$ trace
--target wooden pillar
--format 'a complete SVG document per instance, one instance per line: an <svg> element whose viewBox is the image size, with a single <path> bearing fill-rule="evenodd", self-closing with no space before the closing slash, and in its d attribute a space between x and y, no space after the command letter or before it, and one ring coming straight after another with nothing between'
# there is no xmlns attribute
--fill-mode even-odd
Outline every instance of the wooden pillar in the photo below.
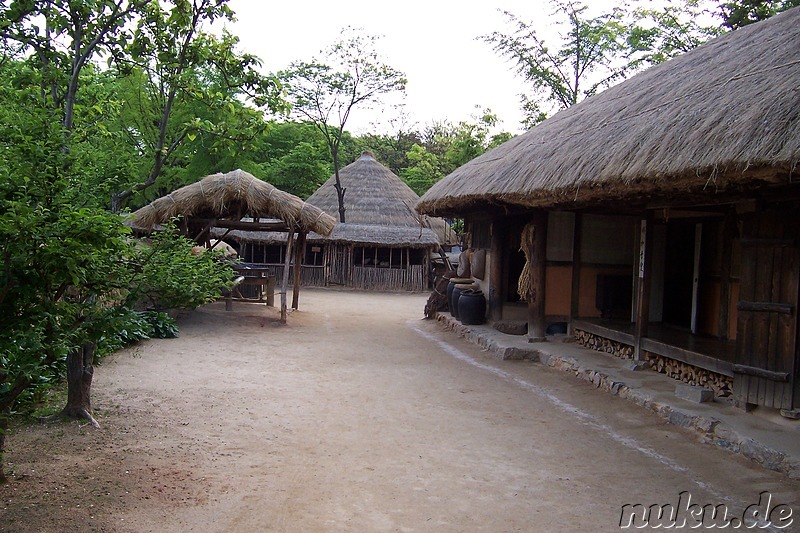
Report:
<svg viewBox="0 0 800 533"><path fill-rule="evenodd" d="M295 232L294 226L290 226L288 234L286 253L284 263L284 269L282 278L281 293L281 323L286 323L287 313L287 292L289 275Z"/></svg>
<svg viewBox="0 0 800 533"><path fill-rule="evenodd" d="M531 295L528 301L528 342L541 342L546 340L545 295L546 253L547 221L547 211L537 211L531 221L534 225L533 246L533 254L529 265L531 282Z"/></svg>
<svg viewBox="0 0 800 533"><path fill-rule="evenodd" d="M722 250L720 280L720 307L717 330L717 336L726 340L729 336L730 308L731 286L731 267L733 252L733 243L736 233L736 224L735 211L731 210L725 218L723 225Z"/></svg>
<svg viewBox="0 0 800 533"><path fill-rule="evenodd" d="M292 309L298 309L299 301L299 296L301 281L302 265L305 254L307 232L303 230L299 232L297 244L295 248L294 273L292 295Z"/></svg>
<svg viewBox="0 0 800 533"><path fill-rule="evenodd" d="M650 292L652 268L651 267L653 251L653 211L647 211L640 223L640 231L639 254L637 269L636 319L634 334L634 359L638 361L643 359L641 351L641 339L647 336L647 332L649 320Z"/></svg>
<svg viewBox="0 0 800 533"><path fill-rule="evenodd" d="M579 317L580 289L581 263L582 263L581 252L582 231L583 217L582 213L575 213L573 233L572 252L571 292L570 301L570 308L568 330L569 334L574 334L574 321Z"/></svg>
<svg viewBox="0 0 800 533"><path fill-rule="evenodd" d="M489 321L496 321L502 320L503 314L504 291L503 284L504 261L507 238L507 225L501 219L493 219L491 226L491 235L489 255L488 291L487 300Z"/></svg>

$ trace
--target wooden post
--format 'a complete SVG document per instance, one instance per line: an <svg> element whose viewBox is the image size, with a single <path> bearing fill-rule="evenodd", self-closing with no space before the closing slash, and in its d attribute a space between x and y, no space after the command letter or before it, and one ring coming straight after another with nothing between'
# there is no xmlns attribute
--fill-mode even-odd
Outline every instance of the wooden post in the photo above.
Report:
<svg viewBox="0 0 800 533"><path fill-rule="evenodd" d="M736 225L735 212L731 210L725 218L723 225L722 250L720 280L720 307L717 330L717 336L726 340L729 336L730 307L731 285L731 269L733 242L736 231Z"/></svg>
<svg viewBox="0 0 800 533"><path fill-rule="evenodd" d="M532 220L535 229L534 233L533 252L529 267L530 271L532 294L528 301L528 342L542 342L546 340L545 295L546 255L547 211L537 211Z"/></svg>
<svg viewBox="0 0 800 533"><path fill-rule="evenodd" d="M302 266L304 255L305 255L306 239L307 232L303 230L299 234L295 252L293 286L292 293L293 291L292 307L294 310L298 309L299 301L299 295L301 282Z"/></svg>
<svg viewBox="0 0 800 533"><path fill-rule="evenodd" d="M287 316L287 293L289 274L295 230L293 226L290 226L288 234L287 247L286 252L281 290L281 323L285 324Z"/></svg>
<svg viewBox="0 0 800 533"><path fill-rule="evenodd" d="M647 336L647 332L649 320L650 290L652 269L651 267L653 250L653 211L647 211L640 224L639 258L637 268L636 320L634 334L634 359L638 361L643 359L641 352L641 339Z"/></svg>
<svg viewBox="0 0 800 533"><path fill-rule="evenodd" d="M581 262L582 264L581 251L582 232L583 218L582 213L575 213L574 220L572 251L571 293L570 311L568 327L568 331L570 335L574 334L574 321L579 317Z"/></svg>
<svg viewBox="0 0 800 533"><path fill-rule="evenodd" d="M503 314L504 286L503 282L504 260L504 256L507 240L506 232L508 227L501 219L494 219L491 224L491 235L489 256L488 291L487 300L489 321L496 321L502 320Z"/></svg>

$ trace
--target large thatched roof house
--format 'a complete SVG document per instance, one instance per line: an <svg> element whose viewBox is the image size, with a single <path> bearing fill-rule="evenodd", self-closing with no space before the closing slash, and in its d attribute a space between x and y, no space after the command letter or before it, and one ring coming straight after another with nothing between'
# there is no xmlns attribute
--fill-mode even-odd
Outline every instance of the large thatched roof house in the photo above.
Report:
<svg viewBox="0 0 800 533"><path fill-rule="evenodd" d="M714 389L718 396L731 396L740 405L758 404L796 414L800 408L800 348L797 313L800 278L800 175L800 7L730 33L668 62L649 69L556 115L534 128L462 166L433 187L418 203L417 211L431 216L465 216L474 247L488 250L489 319L510 318L516 311L527 320L529 340L543 340L547 324L564 320L579 339L592 346L612 347L618 355L645 361L662 372Z"/></svg>
<svg viewBox="0 0 800 533"><path fill-rule="evenodd" d="M302 279L304 284L321 286L334 284L367 289L400 290L425 290L429 284L431 254L444 244L455 244L457 238L444 220L420 215L413 209L420 197L396 175L377 161L370 152L364 152L358 159L339 171L341 183L345 190L346 223L338 223L330 235L309 234L304 258ZM285 240L280 234L257 232L235 232L230 236L239 242L240 254L249 261L256 263L281 264ZM307 199L307 203L338 219L339 204L333 176Z"/></svg>

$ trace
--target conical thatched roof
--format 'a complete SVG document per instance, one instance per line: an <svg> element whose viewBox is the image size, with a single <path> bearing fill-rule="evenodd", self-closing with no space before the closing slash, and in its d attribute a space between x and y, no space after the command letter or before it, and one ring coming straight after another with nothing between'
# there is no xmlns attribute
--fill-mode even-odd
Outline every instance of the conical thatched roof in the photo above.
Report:
<svg viewBox="0 0 800 533"><path fill-rule="evenodd" d="M323 211L293 195L280 190L242 170L236 170L223 174L216 174L208 176L195 183L180 188L167 195L156 200L133 213L132 225L147 229L159 224L166 222L179 215L212 219L229 219L238 221L246 214L254 217L278 219L296 227L323 235L330 235L336 223L335 219Z"/></svg>
<svg viewBox="0 0 800 533"><path fill-rule="evenodd" d="M493 204L572 207L624 200L627 204L657 199L696 198L698 194L722 194L734 189L766 183L790 183L796 173L800 152L800 8L794 8L767 20L730 32L670 61L647 70L548 119L536 127L460 167L429 190L417 205L418 212L442 216Z"/></svg>
<svg viewBox="0 0 800 533"><path fill-rule="evenodd" d="M377 161L371 152L366 151L354 162L339 171L341 184L346 190L344 200L346 211L345 219L347 224L411 228L430 227L436 234L441 244L456 243L456 238L449 226L442 219L423 217L415 212L414 208L420 197L395 174L389 169ZM332 176L324 184L307 199L308 203L318 207L338 220L338 198L334 185L336 176ZM387 239L394 240L388 232Z"/></svg>

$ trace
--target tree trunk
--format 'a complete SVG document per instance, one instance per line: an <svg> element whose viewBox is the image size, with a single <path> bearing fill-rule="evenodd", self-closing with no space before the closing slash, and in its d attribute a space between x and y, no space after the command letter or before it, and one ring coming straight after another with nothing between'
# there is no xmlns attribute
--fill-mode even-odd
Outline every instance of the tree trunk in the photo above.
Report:
<svg viewBox="0 0 800 533"><path fill-rule="evenodd" d="M79 348L69 353L66 360L67 372L68 395L67 404L60 414L73 418L83 418L89 421L94 427L100 427L92 415L90 396L93 373L93 360L96 347L96 343L85 343Z"/></svg>
<svg viewBox="0 0 800 533"><path fill-rule="evenodd" d="M0 486L8 481L7 480L4 470L4 466L5 462L4 457L6 432L8 427L8 421L10 414L10 409L4 409L0 414Z"/></svg>

